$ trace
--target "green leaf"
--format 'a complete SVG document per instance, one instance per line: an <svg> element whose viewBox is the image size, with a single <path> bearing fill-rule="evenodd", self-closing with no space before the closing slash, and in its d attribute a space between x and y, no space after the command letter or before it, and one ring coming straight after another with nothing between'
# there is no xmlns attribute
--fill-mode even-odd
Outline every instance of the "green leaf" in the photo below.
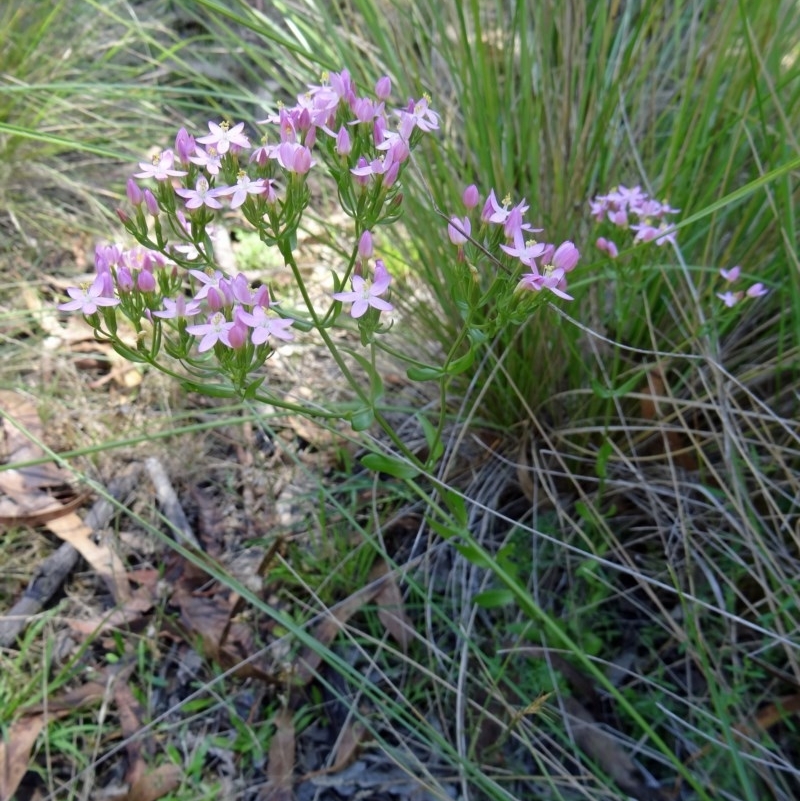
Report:
<svg viewBox="0 0 800 801"><path fill-rule="evenodd" d="M607 477L607 463L609 458L613 451L613 447L607 439L601 446L598 451L595 467L596 474L599 478L604 479Z"/></svg>
<svg viewBox="0 0 800 801"><path fill-rule="evenodd" d="M471 367L475 360L476 350L471 348L465 355L451 362L447 368L447 373L450 375L457 375L462 373Z"/></svg>
<svg viewBox="0 0 800 801"><path fill-rule="evenodd" d="M465 544L454 544L454 547L471 563L480 568L489 568L491 565L489 560L483 551L477 545L470 543Z"/></svg>
<svg viewBox="0 0 800 801"><path fill-rule="evenodd" d="M435 380L442 377L446 374L441 368L425 367L410 367L407 371L407 377L413 381L422 381Z"/></svg>
<svg viewBox="0 0 800 801"><path fill-rule="evenodd" d="M396 458L374 453L370 453L361 458L361 463L367 468L376 472L381 472L402 479L410 479L416 477L421 472L416 467Z"/></svg>
<svg viewBox="0 0 800 801"><path fill-rule="evenodd" d="M199 393L210 397L229 398L236 397L237 393L234 389L227 387L201 384L197 384L190 381L182 381L182 385L187 391Z"/></svg>
<svg viewBox="0 0 800 801"><path fill-rule="evenodd" d="M462 528L466 528L468 520L466 505L465 501L462 495L450 489L444 488L440 490L440 495L443 501L457 522Z"/></svg>
<svg viewBox="0 0 800 801"><path fill-rule="evenodd" d="M444 445L439 435L437 430L423 414L417 415L423 430L429 452L428 464L432 465L436 463L442 455L444 451Z"/></svg>
<svg viewBox="0 0 800 801"><path fill-rule="evenodd" d="M244 397L247 400L253 400L257 392L263 383L266 379L266 375L265 375L258 378L249 384L245 390Z"/></svg>
<svg viewBox="0 0 800 801"><path fill-rule="evenodd" d="M511 604L515 601L515 597L512 591L506 588L494 589L485 591L475 596L474 601L478 606L487 609L497 608Z"/></svg>
<svg viewBox="0 0 800 801"><path fill-rule="evenodd" d="M375 418L373 409L370 407L363 407L353 412L350 418L351 425L354 431L362 431L368 429L373 423Z"/></svg>
<svg viewBox="0 0 800 801"><path fill-rule="evenodd" d="M604 399L618 398L626 395L640 384L642 380L641 373L637 373L622 385L616 388L603 386L600 382L594 379L591 382L592 389L595 395Z"/></svg>
<svg viewBox="0 0 800 801"><path fill-rule="evenodd" d="M448 540L460 533L460 531L453 528L446 524L427 518L425 519L432 530L445 540Z"/></svg>

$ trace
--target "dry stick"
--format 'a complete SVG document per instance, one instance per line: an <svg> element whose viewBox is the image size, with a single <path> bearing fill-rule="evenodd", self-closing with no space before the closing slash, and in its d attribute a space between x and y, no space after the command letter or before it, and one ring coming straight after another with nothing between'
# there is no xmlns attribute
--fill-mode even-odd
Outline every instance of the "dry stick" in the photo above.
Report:
<svg viewBox="0 0 800 801"><path fill-rule="evenodd" d="M80 554L70 543L63 543L58 549L41 563L21 598L14 605L7 614L0 617L0 647L9 647L24 630L33 616L37 615L54 595L78 562ZM87 514L83 523L93 531L97 531L105 527L116 513L116 508L107 498L99 498ZM111 481L107 493L117 500L121 500L132 491L139 478L140 468L137 464L124 474Z"/></svg>
<svg viewBox="0 0 800 801"><path fill-rule="evenodd" d="M163 465L157 458L151 457L145 460L145 466L155 488L158 500L165 518L170 522L175 539L182 545L193 547L199 551L203 550L192 529L187 519L180 502Z"/></svg>

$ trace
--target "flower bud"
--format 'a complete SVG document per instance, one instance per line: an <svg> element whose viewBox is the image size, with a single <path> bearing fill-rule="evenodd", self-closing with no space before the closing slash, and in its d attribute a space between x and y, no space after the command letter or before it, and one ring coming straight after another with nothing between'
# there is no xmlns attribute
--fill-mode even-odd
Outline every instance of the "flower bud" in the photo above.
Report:
<svg viewBox="0 0 800 801"><path fill-rule="evenodd" d="M373 141L376 147L380 145L385 141L386 135L386 121L383 116L379 116L374 119L373 128Z"/></svg>
<svg viewBox="0 0 800 801"><path fill-rule="evenodd" d="M228 340L232 349L238 349L242 347L247 343L249 330L248 326L239 319L238 314L233 325L228 331Z"/></svg>
<svg viewBox="0 0 800 801"><path fill-rule="evenodd" d="M148 188L144 192L144 201L149 214L154 217L158 217L160 211L158 202L152 192Z"/></svg>
<svg viewBox="0 0 800 801"><path fill-rule="evenodd" d="M336 152L343 156L347 156L351 152L352 146L348 130L343 125L339 131L336 138Z"/></svg>
<svg viewBox="0 0 800 801"><path fill-rule="evenodd" d="M133 178L129 178L126 185L126 192L128 199L133 206L138 206L143 202L144 198L143 192Z"/></svg>
<svg viewBox="0 0 800 801"><path fill-rule="evenodd" d="M462 195L462 201L466 209L470 210L478 205L480 198L476 184L472 184L466 187Z"/></svg>
<svg viewBox="0 0 800 801"><path fill-rule="evenodd" d="M139 291L146 293L155 291L156 287L156 282L152 273L146 270L142 270L137 277L136 284Z"/></svg>
<svg viewBox="0 0 800 801"><path fill-rule="evenodd" d="M190 157L194 155L196 150L196 146L194 138L187 132L185 128L181 128L176 136L175 145L175 151L178 155L180 162L185 165L189 164Z"/></svg>
<svg viewBox="0 0 800 801"><path fill-rule="evenodd" d="M400 162L394 162L389 169L383 176L383 185L385 188L389 188L394 185L399 175L400 166L401 166Z"/></svg>
<svg viewBox="0 0 800 801"><path fill-rule="evenodd" d="M363 259L368 259L372 256L374 251L373 244L373 239L370 230L365 230L361 235L358 246L358 255Z"/></svg>
<svg viewBox="0 0 800 801"><path fill-rule="evenodd" d="M579 251L571 241L565 241L556 249L552 259L552 263L554 267L562 269L566 274L575 268L579 259Z"/></svg>
<svg viewBox="0 0 800 801"><path fill-rule="evenodd" d="M383 76L376 81L375 90L375 96L381 101L387 100L391 92L391 79L387 76Z"/></svg>

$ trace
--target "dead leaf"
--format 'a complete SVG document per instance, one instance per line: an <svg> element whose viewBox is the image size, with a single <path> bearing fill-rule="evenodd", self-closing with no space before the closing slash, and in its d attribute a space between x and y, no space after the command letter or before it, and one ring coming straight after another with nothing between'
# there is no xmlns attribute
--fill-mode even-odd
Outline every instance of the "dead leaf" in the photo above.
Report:
<svg viewBox="0 0 800 801"><path fill-rule="evenodd" d="M381 577L385 577L379 592L374 596L374 602L378 607L378 617L385 628L400 646L404 654L407 652L410 635L413 631L413 626L404 611L403 598L394 573L389 571L388 565L381 559L373 569L371 575L372 580Z"/></svg>
<svg viewBox="0 0 800 801"><path fill-rule="evenodd" d="M686 437L669 424L664 426L664 413L658 401L670 402L670 395L662 367L648 373L646 385L640 389L643 397L640 403L641 414L644 419L652 421L661 428L663 446L662 451L668 454L675 464L688 471L693 471L698 469L697 459Z"/></svg>
<svg viewBox="0 0 800 801"><path fill-rule="evenodd" d="M46 526L62 540L71 544L86 560L97 574L104 580L116 602L122 604L131 600L131 588L121 559L109 545L98 546L92 539L93 530L86 526L76 514L71 514L65 517L52 520Z"/></svg>
<svg viewBox="0 0 800 801"><path fill-rule="evenodd" d="M152 609L154 602L152 595L144 588L140 588L119 608L113 610L107 615L81 619L65 618L64 623L74 632L86 636L103 634L110 630L128 627L132 624L142 620L144 615Z"/></svg>
<svg viewBox="0 0 800 801"><path fill-rule="evenodd" d="M125 748L128 759L128 765L124 780L133 787L145 776L147 766L143 756L143 741L136 736L141 728L142 707L135 699L129 685L126 681L117 681L114 685L114 698L119 716L122 735L126 742Z"/></svg>
<svg viewBox="0 0 800 801"><path fill-rule="evenodd" d="M108 693L108 683L111 674L105 670L101 676L102 680L98 679L89 682L74 689L65 691L48 698L47 703L39 703L31 705L25 708L25 714L38 714L46 712L51 718L71 713L77 708L104 699Z"/></svg>
<svg viewBox="0 0 800 801"><path fill-rule="evenodd" d="M72 713L75 709L88 703L100 700L107 696L108 684L97 680L88 682L75 689L59 693L48 699L46 704L41 703L28 706L24 710L24 714L11 725L6 742L0 742L0 801L11 801L23 777L27 771L32 749L38 736L48 721Z"/></svg>
<svg viewBox="0 0 800 801"><path fill-rule="evenodd" d="M317 778L324 775L334 774L348 767L356 758L362 744L367 738L368 732L364 724L357 720L350 719L345 725L337 739L333 756L334 758L333 764L328 767L305 774L297 781L300 783Z"/></svg>
<svg viewBox="0 0 800 801"><path fill-rule="evenodd" d="M285 707L276 714L274 721L276 728L270 742L267 771L268 784L261 796L262 801L291 801L295 758L295 731L291 711Z"/></svg>
<svg viewBox="0 0 800 801"><path fill-rule="evenodd" d="M270 683L275 679L262 659L252 659L257 650L253 632L245 623L231 621L231 604L228 598L197 596L179 583L172 595L172 601L180 608L180 621L185 630L182 634L192 646L198 646L204 656L226 669L236 668L235 674L240 677L253 677Z"/></svg>
<svg viewBox="0 0 800 801"><path fill-rule="evenodd" d="M350 596L330 610L316 627L313 634L314 638L319 644L319 648L305 647L298 657L294 674L295 683L302 686L310 682L313 678L322 661L322 652L330 645L345 623L349 618L364 606L372 601L381 589L383 582L379 581L360 590Z"/></svg>
<svg viewBox="0 0 800 801"><path fill-rule="evenodd" d="M183 775L180 767L170 762L140 776L131 786L129 792L119 801L156 801L180 787Z"/></svg>
<svg viewBox="0 0 800 801"><path fill-rule="evenodd" d="M19 719L12 724L8 732L7 742L0 742L0 801L11 801L22 779L27 771L32 750L38 736L44 727L45 719L43 715L27 715Z"/></svg>
<svg viewBox="0 0 800 801"><path fill-rule="evenodd" d="M569 728L576 743L587 756L597 763L606 774L611 777L621 790L638 801L666 801L666 795L657 788L647 786L635 764L613 736L599 726L590 713L573 697L563 697L562 703L569 717Z"/></svg>

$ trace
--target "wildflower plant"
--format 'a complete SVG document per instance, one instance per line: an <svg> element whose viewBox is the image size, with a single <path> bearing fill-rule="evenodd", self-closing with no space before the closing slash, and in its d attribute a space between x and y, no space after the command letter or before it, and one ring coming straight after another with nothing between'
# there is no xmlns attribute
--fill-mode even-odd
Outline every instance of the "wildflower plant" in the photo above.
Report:
<svg viewBox="0 0 800 801"><path fill-rule="evenodd" d="M597 195L590 202L590 215L599 226L601 235L596 238L595 247L606 255L607 259L614 264L618 274L643 284L644 278L642 270L652 266L652 255L648 255L647 259L635 258L628 261L621 258L621 248L628 253L636 253L643 244L650 243L660 248L669 245L677 247L677 227L672 217L681 211L672 207L665 201L661 202L651 197L638 186L629 187L619 185L606 194ZM718 273L723 285L713 292L719 305L716 310L723 313L743 300L757 298L767 294L768 290L761 282L752 283L746 290L734 286L739 281L741 270L739 266L728 269L721 268ZM636 293L625 292L621 312L616 313L618 318L629 316L629 301ZM629 247L620 238L630 239L633 234Z"/></svg>
<svg viewBox="0 0 800 801"><path fill-rule="evenodd" d="M383 343L394 307L389 298L393 280L384 260L375 254L374 231L389 229L402 215L402 179L421 140L439 128L438 116L427 96L393 109L389 104L392 83L386 76L377 81L373 97L361 96L347 71L325 75L319 85L309 86L292 107L282 106L260 123L258 142L242 122L208 122L208 133L196 136L181 128L171 147L142 162L126 186L130 208L117 213L135 245L98 245L95 255L96 277L88 288L69 288L70 300L58 308L82 313L97 335L129 360L146 363L178 379L189 389L211 395L256 400L309 416L347 419L357 431L378 421L406 457L410 456L381 414L382 382L375 367L375 350L382 347L406 359L412 380L438 379L442 395L439 425L432 438L441 433L448 380L471 366L477 349L502 326L522 323L546 296L569 300L566 277L578 262L578 251L570 241L557 246L536 241L524 200L514 205L490 191L480 212L478 189L473 185L463 192L464 214L442 225L456 247L461 279L452 291L463 313L463 328L441 365L425 365ZM354 235L344 269L333 269L328 303L321 308L312 301L296 260L297 233L310 202L309 176L324 171L335 184L340 206L354 222ZM268 389L266 363L281 343L313 332L321 338L358 400L336 408L293 404ZM217 263L212 244L212 227L232 211L246 219L265 247L277 249L287 269L292 271L302 303L300 309L288 309L276 301L266 285L252 286L245 274L227 275ZM358 329L362 346L370 350L369 358L335 343L330 333L346 312ZM120 329L123 318L134 328L136 346L127 345Z"/></svg>

